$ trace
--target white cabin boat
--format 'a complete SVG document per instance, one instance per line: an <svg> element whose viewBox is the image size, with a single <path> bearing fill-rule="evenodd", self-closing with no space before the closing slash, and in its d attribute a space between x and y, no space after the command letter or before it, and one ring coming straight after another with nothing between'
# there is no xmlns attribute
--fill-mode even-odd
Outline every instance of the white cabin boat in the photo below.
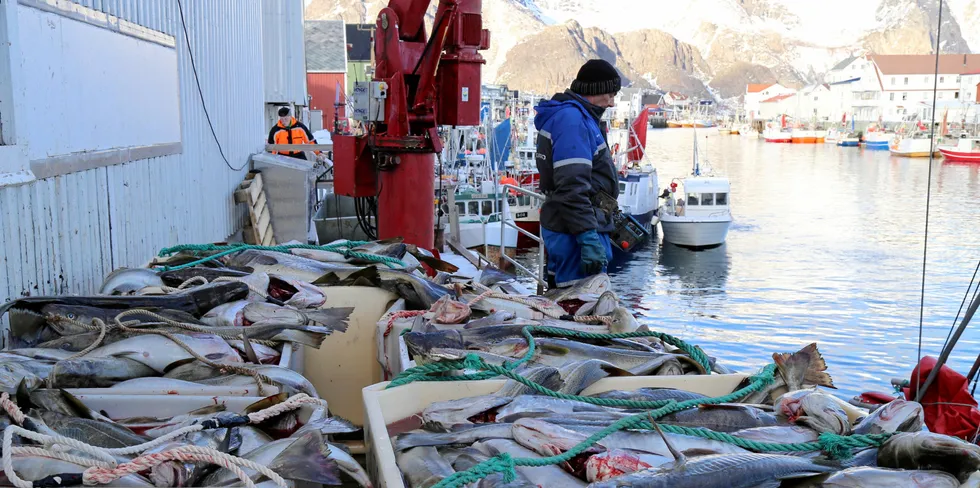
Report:
<svg viewBox="0 0 980 488"><path fill-rule="evenodd" d="M892 141L889 147L891 154L897 156L915 158L927 158L932 154L938 157L940 153L937 146L933 142L928 133L918 133L906 136L897 136Z"/></svg>
<svg viewBox="0 0 980 488"><path fill-rule="evenodd" d="M500 212L504 210L503 199L503 194L466 192L462 192L455 195L456 210L459 220L459 241L464 248L482 251L485 245L500 247L501 243L501 230L503 226L504 247L510 252L517 249L518 231L512 227L503 225Z"/></svg>
<svg viewBox="0 0 980 488"><path fill-rule="evenodd" d="M674 180L670 186L671 196L660 209L659 216L665 242L684 247L705 248L717 246L725 242L732 219L730 208L730 183L727 177L705 176L698 161L697 144L695 140L694 168L690 177Z"/></svg>
<svg viewBox="0 0 980 488"><path fill-rule="evenodd" d="M630 216L646 230L652 233L653 227L657 225L656 215L659 204L658 192L659 186L657 171L652 165L644 164L638 168L628 170L625 174L619 173L619 194L618 201L621 211Z"/></svg>
<svg viewBox="0 0 980 488"><path fill-rule="evenodd" d="M956 145L948 145L940 146L939 149L946 161L960 163L980 163L980 138L975 137L971 138L959 138Z"/></svg>

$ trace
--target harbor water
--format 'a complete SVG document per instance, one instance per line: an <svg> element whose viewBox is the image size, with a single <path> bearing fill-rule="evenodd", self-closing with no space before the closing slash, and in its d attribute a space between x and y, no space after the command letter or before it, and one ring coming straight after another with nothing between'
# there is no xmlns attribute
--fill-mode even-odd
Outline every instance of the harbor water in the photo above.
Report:
<svg viewBox="0 0 980 488"><path fill-rule="evenodd" d="M831 144L774 144L738 136L720 135L713 129L698 130L700 150L715 171L731 178L734 221L726 245L696 252L660 242L660 236L628 261L611 269L614 288L643 324L697 343L727 366L746 372L771 361L772 351L790 352L817 341L840 393L848 397L866 389L889 390L891 377L908 377L917 360L928 159L893 158L888 152L838 147ZM936 160L933 166L922 354L938 356L980 258L980 166L953 165ZM657 166L662 187L690 173L694 135L691 129L650 130L646 154ZM963 335L949 364L965 375L980 351L980 329L976 323Z"/></svg>

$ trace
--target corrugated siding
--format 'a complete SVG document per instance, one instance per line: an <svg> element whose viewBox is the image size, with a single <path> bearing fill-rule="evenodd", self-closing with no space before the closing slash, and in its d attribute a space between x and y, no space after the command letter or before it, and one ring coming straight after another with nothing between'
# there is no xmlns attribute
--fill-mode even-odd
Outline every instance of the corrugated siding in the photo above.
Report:
<svg viewBox="0 0 980 488"><path fill-rule="evenodd" d="M82 0L77 3L175 36L178 50L183 153L39 180L31 184L0 189L0 302L26 295L61 293L90 293L97 289L105 275L116 267L142 265L162 248L179 243L220 242L239 228L244 216L232 203L232 191L241 182L246 170L232 171L222 161L206 120L191 67L175 0ZM244 167L251 153L261 151L267 130L263 120L264 109L262 29L261 0L207 1L181 0L203 92L219 140L232 166Z"/></svg>
<svg viewBox="0 0 980 488"><path fill-rule="evenodd" d="M266 103L292 103L305 106L307 93L304 30L304 0L262 0L263 14L262 34L264 54L265 98Z"/></svg>
<svg viewBox="0 0 980 488"><path fill-rule="evenodd" d="M323 116L323 127L328 130L332 130L333 126L337 87L343 90L346 84L345 80L346 76L342 73L338 74L332 73L309 73L307 76L311 110L322 110ZM341 101L344 101L344 94L341 94Z"/></svg>

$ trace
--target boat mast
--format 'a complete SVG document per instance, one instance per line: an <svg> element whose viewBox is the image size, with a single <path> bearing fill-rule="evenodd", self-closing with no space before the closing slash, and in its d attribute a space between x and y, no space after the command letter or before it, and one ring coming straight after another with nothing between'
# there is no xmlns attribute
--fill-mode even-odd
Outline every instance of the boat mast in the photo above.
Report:
<svg viewBox="0 0 980 488"><path fill-rule="evenodd" d="M699 161L697 140L697 136L696 129L694 129L694 148L693 171L693 176L700 176L700 170Z"/></svg>

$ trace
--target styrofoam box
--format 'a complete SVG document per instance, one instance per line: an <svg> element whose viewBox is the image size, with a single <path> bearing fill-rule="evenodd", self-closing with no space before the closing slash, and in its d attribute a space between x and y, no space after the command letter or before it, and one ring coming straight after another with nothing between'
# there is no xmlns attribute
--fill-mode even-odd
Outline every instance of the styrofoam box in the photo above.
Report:
<svg viewBox="0 0 980 488"><path fill-rule="evenodd" d="M503 380L436 382L419 382L388 390L384 390L388 383L381 383L364 388L362 393L365 406L365 438L368 450L366 468L376 488L405 488L402 475L396 464L395 456L387 429L387 425L418 414L432 403L490 394L499 390L505 384ZM741 374L725 375L677 376L643 376L604 378L583 391L582 396L614 390L633 390L645 387L674 388L711 396L720 396L732 392L747 375Z"/></svg>

